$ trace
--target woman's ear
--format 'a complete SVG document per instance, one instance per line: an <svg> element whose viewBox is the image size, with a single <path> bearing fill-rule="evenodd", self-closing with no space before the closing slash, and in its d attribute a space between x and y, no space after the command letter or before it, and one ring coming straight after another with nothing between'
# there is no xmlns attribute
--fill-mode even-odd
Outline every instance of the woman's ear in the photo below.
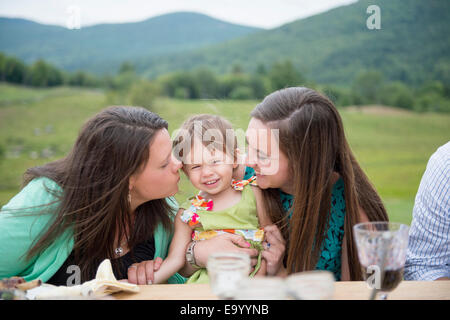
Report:
<svg viewBox="0 0 450 320"><path fill-rule="evenodd" d="M233 165L233 169L235 169L241 164L243 164L243 161L242 156L240 152L239 148L235 148L235 153L234 158L235 160Z"/></svg>
<svg viewBox="0 0 450 320"><path fill-rule="evenodd" d="M131 191L134 187L135 182L136 178L133 174L131 177L130 175L129 182L129 191Z"/></svg>

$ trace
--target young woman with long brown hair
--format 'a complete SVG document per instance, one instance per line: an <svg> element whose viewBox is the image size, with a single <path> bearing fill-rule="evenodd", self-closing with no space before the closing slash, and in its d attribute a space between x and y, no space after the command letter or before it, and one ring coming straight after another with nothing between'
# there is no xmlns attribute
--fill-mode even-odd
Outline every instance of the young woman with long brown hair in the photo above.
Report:
<svg viewBox="0 0 450 320"><path fill-rule="evenodd" d="M275 224L264 228L266 244L262 256L267 262L267 274L272 275L280 275L309 270L319 269L332 271L337 280L362 280L362 274L352 233L352 226L359 222L368 221L388 221L387 213L378 194L357 162L346 140L342 121L338 112L329 99L313 90L301 87L281 89L269 95L252 111L246 135L248 146L246 161L247 166L244 179L256 174L258 185L263 191L266 209ZM209 255L219 243L213 239L197 244L195 256L198 265L203 265ZM243 172L236 178L242 178Z"/></svg>
<svg viewBox="0 0 450 320"><path fill-rule="evenodd" d="M256 174L258 184L262 189L267 209L286 242L286 273L290 273L308 270L321 269L332 271L338 280L362 280L362 274L353 237L352 228L356 223L364 221L388 221L387 213L377 192L357 162L346 140L342 121L338 112L329 99L313 90L301 87L294 87L277 91L269 95L252 111L247 133L252 130L261 130L267 134L261 136L260 141L249 142L247 165L253 168ZM267 239L270 246L266 252L266 259L274 258L267 254L279 245L282 249L284 244L280 236L272 237L275 231ZM271 159L270 140L279 137L279 156L275 159ZM273 162L277 162L278 171L274 174L265 174L266 167L273 166ZM270 146L265 150L261 150L260 145ZM274 264L283 269L282 264L278 261Z"/></svg>
<svg viewBox="0 0 450 320"><path fill-rule="evenodd" d="M139 107L110 107L96 115L84 125L71 151L65 158L27 170L24 181L25 187L1 209L0 218L0 277L21 276L28 280L39 279L53 284L64 285L78 266L82 282L92 279L100 262L107 258L111 260L117 279L129 278L130 282L143 284L148 281L145 268L153 267L147 262L157 257L164 258L170 241L173 215L177 213L177 206L171 197L178 191L180 162L172 157L172 147L167 122L154 113ZM168 281L182 283L185 279L176 274ZM147 260L145 266L139 263Z"/></svg>

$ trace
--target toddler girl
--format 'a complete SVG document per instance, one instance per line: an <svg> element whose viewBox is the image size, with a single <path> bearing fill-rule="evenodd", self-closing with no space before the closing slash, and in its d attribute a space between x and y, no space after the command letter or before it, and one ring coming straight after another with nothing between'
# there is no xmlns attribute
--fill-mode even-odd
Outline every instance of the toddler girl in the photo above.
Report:
<svg viewBox="0 0 450 320"><path fill-rule="evenodd" d="M256 185L254 176L248 180L236 181L232 178L234 172L238 167L239 151L237 147L237 140L231 125L227 120L215 115L198 115L190 118L183 124L174 141L174 155L183 162L183 170L195 188L201 190L197 195L181 206L184 210L180 210L175 219L175 232L169 250L168 256L162 263L160 268L154 275L154 283L162 283L184 266L186 249L192 239L198 241L208 239L224 232L228 232L242 235L251 246L261 251L264 234L262 227L272 224L262 205L261 191ZM200 268L189 279L187 283L207 283L209 279L205 268ZM251 275L264 275L266 268L265 262L259 253L257 265Z"/></svg>

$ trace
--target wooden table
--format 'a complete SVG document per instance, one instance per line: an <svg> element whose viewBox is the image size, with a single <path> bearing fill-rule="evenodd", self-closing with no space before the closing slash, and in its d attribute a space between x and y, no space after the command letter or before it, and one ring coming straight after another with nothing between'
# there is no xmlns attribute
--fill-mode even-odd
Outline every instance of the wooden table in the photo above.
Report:
<svg viewBox="0 0 450 320"><path fill-rule="evenodd" d="M139 293L117 293L112 297L122 300L213 300L218 298L211 292L209 284L195 284L173 285L166 284L162 285L141 285ZM388 295L388 300L450 300L450 280L442 281L402 281L400 285ZM334 300L368 300L370 294L370 290L366 282L360 281L352 282L336 282Z"/></svg>

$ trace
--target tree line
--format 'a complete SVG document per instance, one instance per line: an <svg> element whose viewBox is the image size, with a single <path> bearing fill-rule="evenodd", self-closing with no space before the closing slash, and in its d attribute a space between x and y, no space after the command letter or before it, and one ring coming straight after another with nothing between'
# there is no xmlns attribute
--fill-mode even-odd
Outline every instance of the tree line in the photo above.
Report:
<svg viewBox="0 0 450 320"><path fill-rule="evenodd" d="M450 69L445 81L428 81L417 87L410 86L403 82L386 80L381 72L374 70L365 70L357 75L350 86L328 85L315 83L309 80L288 60L276 62L269 66L260 65L252 72L244 72L242 67L236 63L228 74L216 74L206 66L189 71L181 71L165 74L153 79L147 79L137 73L132 63L124 61L116 74L99 76L83 71L68 73L41 59L29 65L14 57L8 56L0 52L0 81L37 87L48 87L65 85L106 89L110 103L130 103L149 107L157 96L166 96L179 99L262 99L272 91L291 86L307 86L322 92L332 99L336 105L342 107L356 105L378 104L397 107L417 111L450 112Z"/></svg>

